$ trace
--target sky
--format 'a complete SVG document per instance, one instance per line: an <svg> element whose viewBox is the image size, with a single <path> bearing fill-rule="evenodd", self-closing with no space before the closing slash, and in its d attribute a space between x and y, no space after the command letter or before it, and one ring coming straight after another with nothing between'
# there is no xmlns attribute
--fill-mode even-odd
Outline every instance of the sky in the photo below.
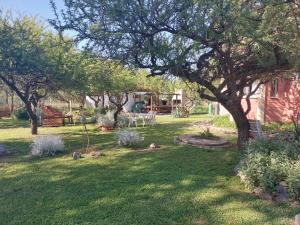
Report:
<svg viewBox="0 0 300 225"><path fill-rule="evenodd" d="M54 17L51 6L50 5L49 0L0 0L0 9L12 11L14 15L19 15L17 14L35 16L42 20L42 21L47 22L47 19L55 18ZM63 0L55 0L56 4L57 4L58 8L62 8L63 4Z"/></svg>
<svg viewBox="0 0 300 225"><path fill-rule="evenodd" d="M40 21L46 24L43 25L49 25L50 29L51 28L53 27L48 23L48 19L54 19L55 17L50 4L50 0L0 0L0 9L12 12L14 16L22 15L21 16L27 15L35 17ZM54 0L56 4L58 9L62 9L64 5L63 0ZM72 31L66 31L64 34L70 37L74 37L75 33ZM83 46L84 41L78 45Z"/></svg>

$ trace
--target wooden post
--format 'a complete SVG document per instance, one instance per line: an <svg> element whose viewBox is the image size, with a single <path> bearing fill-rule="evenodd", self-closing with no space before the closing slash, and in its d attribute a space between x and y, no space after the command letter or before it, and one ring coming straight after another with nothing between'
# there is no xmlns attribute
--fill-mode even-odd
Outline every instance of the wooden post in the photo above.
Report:
<svg viewBox="0 0 300 225"><path fill-rule="evenodd" d="M178 105L178 96L175 92L176 96L176 109Z"/></svg>
<svg viewBox="0 0 300 225"><path fill-rule="evenodd" d="M72 112L72 100L70 100L69 103L70 106L69 111Z"/></svg>
<svg viewBox="0 0 300 225"><path fill-rule="evenodd" d="M153 96L151 92L150 99L150 111L153 111Z"/></svg>

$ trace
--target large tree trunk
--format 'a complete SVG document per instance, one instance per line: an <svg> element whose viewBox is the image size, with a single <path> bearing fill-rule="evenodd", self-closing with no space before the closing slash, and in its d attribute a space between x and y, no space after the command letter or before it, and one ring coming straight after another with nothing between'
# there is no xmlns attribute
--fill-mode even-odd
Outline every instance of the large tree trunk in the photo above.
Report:
<svg viewBox="0 0 300 225"><path fill-rule="evenodd" d="M36 116L35 115L35 119L31 119L31 134L33 135L37 135L38 133L38 120Z"/></svg>
<svg viewBox="0 0 300 225"><path fill-rule="evenodd" d="M230 104L225 106L225 107L229 112L232 116L235 122L237 128L238 134L238 139L237 144L239 149L241 149L248 143L250 135L249 132L250 127L248 119L245 113L241 104L241 102L235 102L234 104Z"/></svg>
<svg viewBox="0 0 300 225"><path fill-rule="evenodd" d="M114 104L117 108L116 112L114 114L114 128L116 128L118 123L118 117L119 113L123 110L123 106L128 102L128 93L124 93L125 95L125 101L124 99L124 95L119 96L114 100L113 96L109 95L109 101Z"/></svg>
<svg viewBox="0 0 300 225"><path fill-rule="evenodd" d="M31 134L33 135L37 135L38 131L38 118L35 112L36 111L32 109L32 107L31 103L26 103L25 106L28 114L31 121Z"/></svg>
<svg viewBox="0 0 300 225"><path fill-rule="evenodd" d="M118 104L116 112L114 112L114 123L113 127L116 128L118 124L118 116L121 111L122 111L123 107L119 105Z"/></svg>

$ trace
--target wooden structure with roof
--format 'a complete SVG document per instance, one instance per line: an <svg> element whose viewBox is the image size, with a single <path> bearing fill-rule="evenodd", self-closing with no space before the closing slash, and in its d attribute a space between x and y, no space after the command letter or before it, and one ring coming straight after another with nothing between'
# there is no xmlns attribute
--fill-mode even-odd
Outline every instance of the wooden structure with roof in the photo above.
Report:
<svg viewBox="0 0 300 225"><path fill-rule="evenodd" d="M64 126L65 124L65 119L68 119L70 123L73 123L73 117L71 116L65 116L63 113L56 109L50 106L44 106L46 105L42 106L42 126L47 127L53 127Z"/></svg>

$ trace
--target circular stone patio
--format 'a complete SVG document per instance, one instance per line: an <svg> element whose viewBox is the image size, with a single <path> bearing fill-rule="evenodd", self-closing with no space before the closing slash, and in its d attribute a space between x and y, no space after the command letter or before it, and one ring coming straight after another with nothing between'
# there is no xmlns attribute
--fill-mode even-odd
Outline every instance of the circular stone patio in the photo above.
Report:
<svg viewBox="0 0 300 225"><path fill-rule="evenodd" d="M175 143L179 144L183 144L190 145L201 148L218 149L227 148L231 146L231 143L228 141L224 139L220 138L208 139L210 138L204 138L198 137L193 134L189 134L185 135L180 135L175 137Z"/></svg>

